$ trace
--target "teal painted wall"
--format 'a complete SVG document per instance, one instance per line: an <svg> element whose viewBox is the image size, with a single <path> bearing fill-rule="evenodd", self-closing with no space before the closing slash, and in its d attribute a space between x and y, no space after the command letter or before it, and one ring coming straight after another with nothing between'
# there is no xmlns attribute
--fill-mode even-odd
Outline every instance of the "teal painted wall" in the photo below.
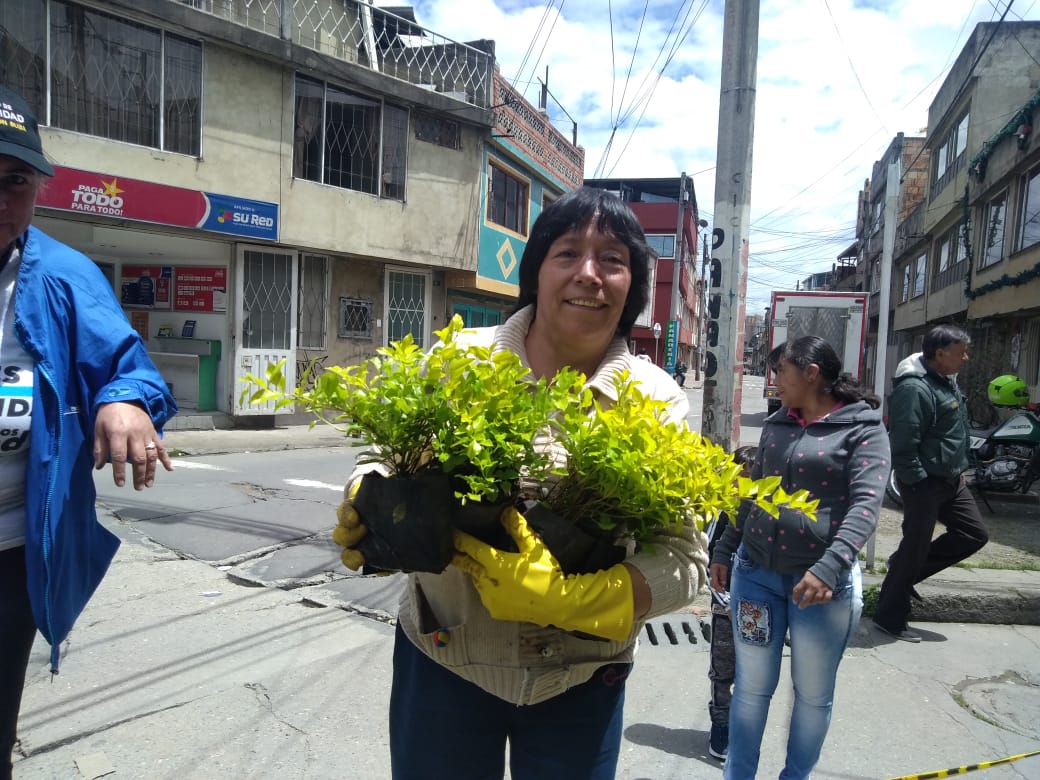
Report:
<svg viewBox="0 0 1040 780"><path fill-rule="evenodd" d="M546 181L555 179L544 168L522 153L507 155L493 143L485 143L483 162L484 177L481 189L477 272L480 277L517 286L519 263L526 244L526 238L487 220L488 179L492 159L511 174L527 182L529 191L528 232L541 211L544 196L557 197L568 189L561 184L549 185Z"/></svg>

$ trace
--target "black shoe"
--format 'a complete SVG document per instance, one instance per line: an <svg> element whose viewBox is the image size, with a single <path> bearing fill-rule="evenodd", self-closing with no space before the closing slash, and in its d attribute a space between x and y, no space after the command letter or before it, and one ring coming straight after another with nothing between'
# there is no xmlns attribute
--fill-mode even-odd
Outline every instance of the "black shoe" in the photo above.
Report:
<svg viewBox="0 0 1040 780"><path fill-rule="evenodd" d="M713 723L710 732L708 751L711 756L722 761L726 760L728 753L728 726Z"/></svg>
<svg viewBox="0 0 1040 780"><path fill-rule="evenodd" d="M883 632L897 639L911 643L920 643L922 639L920 635L905 626L899 629L892 629L885 626L875 620L874 625Z"/></svg>

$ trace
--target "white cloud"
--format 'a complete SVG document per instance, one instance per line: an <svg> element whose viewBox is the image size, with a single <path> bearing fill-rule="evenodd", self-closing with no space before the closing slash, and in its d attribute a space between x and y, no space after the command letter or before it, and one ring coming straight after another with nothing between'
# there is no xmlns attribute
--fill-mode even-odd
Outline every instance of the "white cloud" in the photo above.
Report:
<svg viewBox="0 0 1040 780"><path fill-rule="evenodd" d="M858 191L896 133L923 134L929 105L976 23L998 19L1006 0L768 0L761 3L753 168L748 312L762 310L771 289L788 289L811 272L828 269L838 253L853 241ZM586 148L586 176L671 177L684 170L694 176L698 204L708 220L714 208L714 174L724 2L715 0L610 0L611 15L606 0L561 0L554 0L547 15L548 0L417 0L414 7L420 24L455 40L493 39L501 70L533 103L548 65L550 91L578 122L578 142ZM644 105L633 105L653 84L666 57L669 26L687 15L697 20ZM1040 1L1018 2L1007 19L1040 19ZM559 129L570 135L570 122L552 105L549 110ZM601 171L597 172L619 114L627 116L620 122Z"/></svg>

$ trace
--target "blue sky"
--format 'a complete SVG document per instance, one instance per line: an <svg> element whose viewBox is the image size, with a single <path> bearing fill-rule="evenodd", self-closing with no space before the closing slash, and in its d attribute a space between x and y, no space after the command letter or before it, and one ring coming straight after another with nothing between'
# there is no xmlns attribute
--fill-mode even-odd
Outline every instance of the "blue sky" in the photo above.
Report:
<svg viewBox="0 0 1040 780"><path fill-rule="evenodd" d="M788 289L811 272L829 269L836 256L853 241L857 192L896 133L923 135L930 103L976 23L999 19L1007 0L766 0L761 5L752 189L748 312L761 312L772 289ZM586 148L586 177L670 177L685 171L693 176L702 218L712 218L723 2L718 0L422 0L414 5L419 22L454 40L494 39L502 74L536 103L539 79L549 67L549 89L579 124L579 143ZM1013 0L1007 20L1040 20L1040 0ZM562 112L550 104L550 115L569 136L571 125Z"/></svg>

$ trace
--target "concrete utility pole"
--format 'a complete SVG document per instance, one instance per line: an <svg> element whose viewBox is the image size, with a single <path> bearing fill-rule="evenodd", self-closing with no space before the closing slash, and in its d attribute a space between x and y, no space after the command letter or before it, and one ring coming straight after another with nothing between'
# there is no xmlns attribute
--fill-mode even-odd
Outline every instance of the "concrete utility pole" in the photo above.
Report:
<svg viewBox="0 0 1040 780"><path fill-rule="evenodd" d="M877 338L875 351L874 392L884 400L885 390L891 285L901 172L901 160L902 150L900 149L896 162L889 164L887 168L885 209L884 214L885 221L882 239L882 250L879 299L879 317ZM876 534L872 535L867 543L866 558L867 568L874 568Z"/></svg>
<svg viewBox="0 0 1040 780"><path fill-rule="evenodd" d="M665 366L669 370L674 370L675 364L679 362L679 337L681 330L682 296L680 287L685 214L688 197L687 192L687 177L683 170L680 180L677 224L673 254L672 290L669 320L676 323L674 327L675 341L671 366Z"/></svg>
<svg viewBox="0 0 1040 780"><path fill-rule="evenodd" d="M730 452L739 445L741 396L743 363L745 298L747 282L748 245L759 18L759 0L726 0L724 26L714 205L713 252L710 260L707 353L703 398L702 434Z"/></svg>

